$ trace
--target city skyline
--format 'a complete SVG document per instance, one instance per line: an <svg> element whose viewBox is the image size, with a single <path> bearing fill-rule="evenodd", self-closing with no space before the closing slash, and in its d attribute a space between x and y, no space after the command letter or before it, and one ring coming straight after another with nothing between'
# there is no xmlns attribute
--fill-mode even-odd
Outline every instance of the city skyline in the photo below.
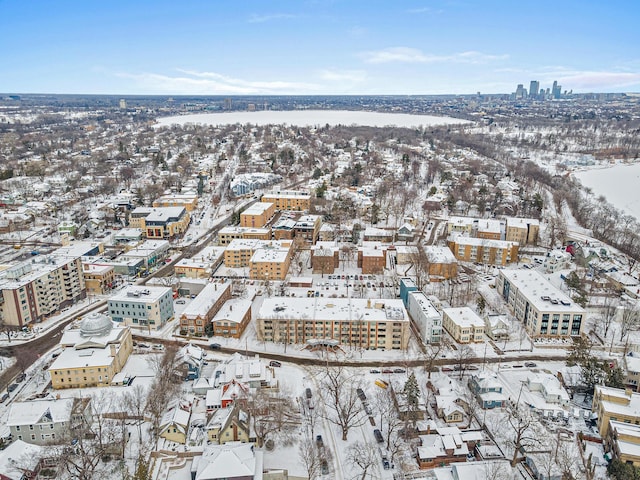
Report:
<svg viewBox="0 0 640 480"><path fill-rule="evenodd" d="M329 95L333 94L394 95L498 93L512 93L515 85L537 80L542 90L555 82L574 92L640 92L640 56L637 52L634 22L640 12L640 5L621 0L605 5L600 2L537 2L534 9L529 4L512 2L408 1L398 5L357 1L256 2L152 2L85 4L74 0L52 4L38 1L27 3L12 0L0 2L0 17L4 46L0 54L5 70L0 78L1 93L58 93L148 95Z"/></svg>

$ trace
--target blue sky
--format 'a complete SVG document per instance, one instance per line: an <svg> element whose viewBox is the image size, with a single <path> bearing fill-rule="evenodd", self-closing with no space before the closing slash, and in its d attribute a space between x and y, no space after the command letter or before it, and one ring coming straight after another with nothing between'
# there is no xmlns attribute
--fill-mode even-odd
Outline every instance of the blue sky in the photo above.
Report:
<svg viewBox="0 0 640 480"><path fill-rule="evenodd" d="M297 1L239 0L127 0L94 1L56 0L0 0L0 92L33 93L178 94L383 94L510 93L520 84L539 79L542 87L550 87L554 80L575 92L640 92L640 36L637 25L640 16L640 2L633 0L553 0L398 0L394 1L302 0Z"/></svg>

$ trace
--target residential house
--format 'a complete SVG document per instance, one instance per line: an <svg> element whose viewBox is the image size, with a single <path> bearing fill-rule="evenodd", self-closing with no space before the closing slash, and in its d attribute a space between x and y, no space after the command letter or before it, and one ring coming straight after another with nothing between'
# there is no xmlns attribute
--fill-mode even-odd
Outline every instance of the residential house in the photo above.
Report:
<svg viewBox="0 0 640 480"><path fill-rule="evenodd" d="M429 469L439 466L447 465L458 462L467 462L467 457L474 449L476 444L484 438L481 430L470 430L462 431L455 427L437 427L435 433L419 436L420 444L417 448L417 453L416 457L420 469Z"/></svg>
<svg viewBox="0 0 640 480"><path fill-rule="evenodd" d="M263 480L263 452L259 449L254 449L253 444L237 442L231 442L221 445L205 445L202 455L196 456L191 465L191 480Z"/></svg>
<svg viewBox="0 0 640 480"><path fill-rule="evenodd" d="M15 402L11 404L6 423L10 430L12 438L36 445L45 445L69 442L74 429L83 425L90 425L92 421L92 413L89 396L84 398L66 398L51 400L37 400L22 402Z"/></svg>
<svg viewBox="0 0 640 480"><path fill-rule="evenodd" d="M630 464L636 467L640 467L640 425L618 421L610 420L607 437L604 439L605 451L609 453L610 458L614 458L626 464Z"/></svg>
<svg viewBox="0 0 640 480"><path fill-rule="evenodd" d="M214 410L212 415L206 426L208 441L214 444L218 444L222 445L229 442L255 442L255 437L251 432L248 412L242 409L239 403L232 403L229 407Z"/></svg>
<svg viewBox="0 0 640 480"><path fill-rule="evenodd" d="M475 375L472 375L468 382L468 386L475 396L478 402L483 409L490 409L503 407L506 402L506 397L503 393L503 387L501 383L497 378L496 373L489 373L483 372Z"/></svg>
<svg viewBox="0 0 640 480"><path fill-rule="evenodd" d="M164 413L159 425L159 436L165 440L185 445L187 436L191 414L191 405L183 401L172 401Z"/></svg>

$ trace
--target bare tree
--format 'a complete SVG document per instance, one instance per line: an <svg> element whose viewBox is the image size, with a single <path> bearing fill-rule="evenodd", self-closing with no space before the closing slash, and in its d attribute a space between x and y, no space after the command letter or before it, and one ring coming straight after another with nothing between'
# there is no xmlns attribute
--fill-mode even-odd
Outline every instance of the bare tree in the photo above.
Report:
<svg viewBox="0 0 640 480"><path fill-rule="evenodd" d="M263 388L259 388L252 391L249 395L246 401L246 405L252 427L255 433L257 446L262 448L268 440L273 440L277 435L286 433L299 419L297 412L291 400L291 396L283 393L275 389Z"/></svg>
<svg viewBox="0 0 640 480"><path fill-rule="evenodd" d="M359 479L364 480L368 478L375 478L373 472L379 461L379 454L372 445L358 441L347 447L347 456L346 458L349 463L356 466L360 469L360 473L351 477L355 480Z"/></svg>
<svg viewBox="0 0 640 480"><path fill-rule="evenodd" d="M147 360L155 374L155 377L149 391L145 408L152 420L153 434L158 435L159 424L168 402L177 392L179 388L181 379L179 371L179 364L178 351L175 346L167 346L163 354L159 355L150 355Z"/></svg>
<svg viewBox="0 0 640 480"><path fill-rule="evenodd" d="M507 421L512 431L511 443L513 447L513 455L511 461L511 466L515 467L519 460L518 456L522 447L538 444L540 436L536 434L535 430L536 420L530 410L520 405L518 399L515 403L509 402L506 410L507 414Z"/></svg>
<svg viewBox="0 0 640 480"><path fill-rule="evenodd" d="M448 347L450 343L449 338L443 333L440 338L440 342L436 344L432 343L427 344L425 347L424 357L425 361L425 369L427 373L428 377L426 378L430 379L432 371L434 368L434 364L436 360L443 351Z"/></svg>
<svg viewBox="0 0 640 480"><path fill-rule="evenodd" d="M298 455L301 462L305 469L305 471L309 480L314 480L320 476L321 472L321 466L322 460L319 454L318 449L313 439L313 433L311 436L307 435L301 440L298 449Z"/></svg>
<svg viewBox="0 0 640 480"><path fill-rule="evenodd" d="M459 378L463 378L464 374L468 368L470 360L475 357L475 353L468 344L459 344L455 352L456 367L459 373Z"/></svg>
<svg viewBox="0 0 640 480"><path fill-rule="evenodd" d="M405 423L399 418L390 389L378 389L373 397L372 402L374 409L378 414L378 418L381 432L385 441L385 445L392 458L398 453L401 443L398 433Z"/></svg>
<svg viewBox="0 0 640 480"><path fill-rule="evenodd" d="M355 390L361 385L361 377L349 374L344 367L330 367L328 366L321 371L321 385L326 407L331 412L327 415L327 419L341 428L343 441L347 440L350 429L364 424L367 417L363 414L359 399Z"/></svg>
<svg viewBox="0 0 640 480"><path fill-rule="evenodd" d="M618 294L609 282L606 287L601 310L602 318L601 324L603 336L606 338L616 315L617 309L620 303L620 299Z"/></svg>
<svg viewBox="0 0 640 480"><path fill-rule="evenodd" d="M620 341L624 341L627 336L629 332L637 329L640 323L640 311L637 303L634 303L623 307L620 320Z"/></svg>

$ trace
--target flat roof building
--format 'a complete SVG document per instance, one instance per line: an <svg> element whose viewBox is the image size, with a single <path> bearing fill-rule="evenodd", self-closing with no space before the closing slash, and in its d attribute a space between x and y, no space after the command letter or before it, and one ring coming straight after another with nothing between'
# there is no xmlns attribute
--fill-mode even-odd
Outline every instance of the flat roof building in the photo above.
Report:
<svg viewBox="0 0 640 480"><path fill-rule="evenodd" d="M586 311L537 272L533 270L509 270L505 269L500 271L496 281L496 289L506 302L513 312L516 319L522 322L530 335L535 336L551 336L555 337L570 336L579 336L582 332Z"/></svg>
<svg viewBox="0 0 640 480"><path fill-rule="evenodd" d="M108 311L114 322L138 328L144 328L150 330L159 330L170 320L174 317L172 288L166 287L139 286L131 285L108 299Z"/></svg>

